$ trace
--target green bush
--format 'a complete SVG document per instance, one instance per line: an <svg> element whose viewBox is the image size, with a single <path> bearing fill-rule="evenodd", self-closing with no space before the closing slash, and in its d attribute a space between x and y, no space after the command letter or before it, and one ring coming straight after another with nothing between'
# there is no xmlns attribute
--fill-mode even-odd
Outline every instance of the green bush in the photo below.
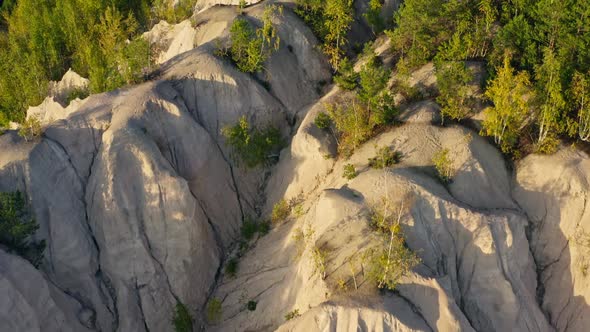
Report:
<svg viewBox="0 0 590 332"><path fill-rule="evenodd" d="M359 73L355 72L354 67L352 63L349 59L345 57L340 63L337 74L334 78L334 80L339 87L346 90L353 90L357 87L359 78Z"/></svg>
<svg viewBox="0 0 590 332"><path fill-rule="evenodd" d="M193 332L193 323L192 318L188 310L185 305L180 302L177 302L173 316L173 323L175 332Z"/></svg>
<svg viewBox="0 0 590 332"><path fill-rule="evenodd" d="M298 309L295 309L289 312L285 315L285 320L288 321L290 320L301 316Z"/></svg>
<svg viewBox="0 0 590 332"><path fill-rule="evenodd" d="M369 167L377 169L381 169L392 166L400 161L401 157L401 153L395 151L389 147L383 147L377 151L377 155L374 157L369 159Z"/></svg>
<svg viewBox="0 0 590 332"><path fill-rule="evenodd" d="M247 309L250 311L255 311L257 307L257 301L251 300L249 301L248 301L247 305Z"/></svg>
<svg viewBox="0 0 590 332"><path fill-rule="evenodd" d="M18 132L19 136L24 138L26 142L31 141L35 138L40 136L42 132L42 129L40 121L36 116L30 116L23 122Z"/></svg>
<svg viewBox="0 0 590 332"><path fill-rule="evenodd" d="M212 298L209 302L206 309L207 317L208 322L212 324L216 324L220 322L222 318L222 304L220 300L216 298Z"/></svg>
<svg viewBox="0 0 590 332"><path fill-rule="evenodd" d="M273 207L271 218L272 223L277 224L284 222L289 216L291 211L291 208L287 201L283 199L276 203Z"/></svg>
<svg viewBox="0 0 590 332"><path fill-rule="evenodd" d="M225 272L229 277L233 278L236 276L238 269L239 262L237 258L236 257L232 257L228 262L225 268Z"/></svg>
<svg viewBox="0 0 590 332"><path fill-rule="evenodd" d="M354 179L357 175L357 172L355 166L352 164L346 164L344 167L343 177L349 180L350 180Z"/></svg>
<svg viewBox="0 0 590 332"><path fill-rule="evenodd" d="M253 73L261 71L264 63L274 51L278 50L280 43L280 39L272 22L273 18L282 14L282 7L271 5L265 7L262 20L264 26L256 30L252 27L247 19L239 17L232 24L230 31L231 46L230 50L231 58L241 72Z"/></svg>
<svg viewBox="0 0 590 332"><path fill-rule="evenodd" d="M449 149L442 149L434 155L432 159L440 179L445 184L451 181L454 174L454 169L453 164L454 162L449 155L450 151Z"/></svg>
<svg viewBox="0 0 590 332"><path fill-rule="evenodd" d="M330 128L332 122L329 115L323 112L319 112L314 121L314 124L320 129L325 130Z"/></svg>
<svg viewBox="0 0 590 332"><path fill-rule="evenodd" d="M439 91L439 95L436 100L441 106L441 112L443 123L445 118L450 118L454 120L461 120L467 117L471 111L475 102L469 84L473 80L473 75L464 62L458 61L435 61L436 69L437 86Z"/></svg>
<svg viewBox="0 0 590 332"><path fill-rule="evenodd" d="M258 223L250 218L246 218L243 223L241 229L241 233L243 238L248 241L251 240L258 231Z"/></svg>
<svg viewBox="0 0 590 332"><path fill-rule="evenodd" d="M226 138L228 143L232 148L238 160L241 160L248 167L252 168L261 165L267 164L271 161L273 151L279 150L283 143L279 132L276 128L270 127L261 130L255 129L251 129L246 117L242 116L236 125L223 128L222 133Z"/></svg>
<svg viewBox="0 0 590 332"><path fill-rule="evenodd" d="M29 213L26 209L26 204L23 195L18 192L4 192L0 193L0 244L6 246L9 252L13 252L23 257L36 267L40 265L43 258L43 252L45 248L45 241L36 241L31 238L39 228L39 226L34 219L30 218Z"/></svg>
<svg viewBox="0 0 590 332"><path fill-rule="evenodd" d="M265 235L269 233L270 229L270 222L266 221L264 221L260 223L258 227L258 231L261 235Z"/></svg>

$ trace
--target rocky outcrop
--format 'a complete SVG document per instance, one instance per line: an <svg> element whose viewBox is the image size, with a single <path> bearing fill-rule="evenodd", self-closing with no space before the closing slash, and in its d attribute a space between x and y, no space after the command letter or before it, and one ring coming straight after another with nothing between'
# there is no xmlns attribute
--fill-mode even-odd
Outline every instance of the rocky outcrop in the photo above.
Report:
<svg viewBox="0 0 590 332"><path fill-rule="evenodd" d="M0 303L0 330L5 331L23 332L36 331L91 331L87 328L92 327L92 314L86 309L53 284L39 271L34 268L30 263L19 257L9 254L0 247L0 292L2 296Z"/></svg>
<svg viewBox="0 0 590 332"><path fill-rule="evenodd" d="M517 166L515 187L513 193L515 199L525 211L531 222L529 234L532 253L537 263L539 283L538 294L539 300L551 323L558 331L585 331L590 323L589 319L590 307L588 303L590 296L588 269L590 265L590 250L589 241L590 227L589 202L590 160L586 153L572 149L565 149L552 156L531 155L520 162Z"/></svg>
<svg viewBox="0 0 590 332"><path fill-rule="evenodd" d="M238 14L235 7L211 5L236 3L231 1L204 1L193 19L174 26L161 23L145 36L165 49L153 81L76 101L65 109L56 98L45 102L41 113L45 126L43 136L28 143L11 130L0 137L0 191L23 191L40 226L36 236L47 241L44 261L39 270L0 247L0 331L170 331L175 304L183 303L194 317L196 327L214 331L306 331L315 330L436 331L583 331L589 323L587 275L590 263L587 198L590 166L585 152L564 150L553 156L530 156L517 164L514 178L498 150L471 130L458 126L440 127L439 106L431 99L403 106L398 119L404 123L387 129L360 147L348 159L336 158L337 142L332 132L319 130L313 121L326 104L344 102L352 93L324 85L331 80L331 69L318 50L316 38L288 7L276 21L281 42L278 51L265 63L266 72L252 75L239 72L229 60L216 56L214 50L228 40L228 29ZM371 225L374 209L383 201L393 204L403 201L409 207L400 220L407 246L420 258L420 263L398 282L395 291L378 291L368 275L364 254L383 241ZM275 166L247 169L237 162L220 131L243 116L253 127L275 126L289 143ZM291 215L265 235L246 242L240 238L240 228L247 217L265 218L281 198L291 203ZM383 146L400 152L400 163L385 169L371 169L368 161ZM441 183L432 159L442 149L448 149L453 171L452 182ZM412 75L412 84L428 94L437 88L431 63ZM206 307L213 297L222 303L220 322L206 322ZM247 6L244 17L258 27L263 5ZM229 258L239 258L236 276L223 272ZM352 181L342 177L345 164L352 164L359 174ZM58 86L71 86L80 79L70 72ZM386 41L377 48L388 66ZM317 248L324 252L323 268L318 268ZM397 1L386 1L385 11L397 7ZM352 32L353 36L367 28L360 23ZM367 2L354 2L364 9Z"/></svg>
<svg viewBox="0 0 590 332"><path fill-rule="evenodd" d="M290 133L289 117L294 117L300 104L312 102L317 96L317 79L330 77L327 65L313 48L316 42L312 34L291 15L282 24L295 26L281 31L281 39L304 49L299 50L283 65L269 63L269 73L276 77L292 76L296 80L302 79L291 92L302 96L296 100L287 98L286 88L271 80L268 91L256 78L238 71L229 62L212 56L213 47L206 43L163 64L159 80L87 98L75 111L47 124L42 137L32 142L26 142L11 131L0 137L0 191L20 190L26 194L40 227L37 236L48 242L40 277L59 288L66 299L82 308L85 326L91 329L109 331L170 331L174 306L179 302L185 304L197 320L214 284L223 255L235 241L244 215L255 213L266 171L262 169L250 171L235 163L220 131L224 126L235 124L242 115L254 126L274 125L286 135ZM76 310L56 304L67 313L73 327L77 325ZM304 74L301 65L307 63L315 70L313 74ZM215 8L228 11L228 25L235 17L235 9ZM48 330L61 330L63 325L47 325ZM8 319L7 326L19 323ZM262 11L252 7L254 14Z"/></svg>
<svg viewBox="0 0 590 332"><path fill-rule="evenodd" d="M39 106L30 107L27 111L27 118L34 117L38 119L43 124L47 124L59 120L64 119L79 109L83 102L79 97L71 98L72 94L79 93L83 97L88 92L89 86L89 81L75 73L70 68L59 82L50 82L49 91L49 95Z"/></svg>

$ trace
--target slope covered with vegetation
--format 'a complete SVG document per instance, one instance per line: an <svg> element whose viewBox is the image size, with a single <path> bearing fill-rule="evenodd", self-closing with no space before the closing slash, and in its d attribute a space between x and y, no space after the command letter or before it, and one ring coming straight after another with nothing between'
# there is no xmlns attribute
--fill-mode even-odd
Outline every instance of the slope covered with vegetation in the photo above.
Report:
<svg viewBox="0 0 590 332"><path fill-rule="evenodd" d="M138 36L160 20L165 19L173 22L188 16L192 11L195 0L183 0L176 6L169 0L134 0L130 1L116 0L109 1L91 0L19 0L2 3L0 25L0 122L6 123L7 120L23 121L26 107L39 104L47 94L49 80L58 80L69 68L90 79L90 92L98 93L141 81L150 69L151 61L149 44Z"/></svg>

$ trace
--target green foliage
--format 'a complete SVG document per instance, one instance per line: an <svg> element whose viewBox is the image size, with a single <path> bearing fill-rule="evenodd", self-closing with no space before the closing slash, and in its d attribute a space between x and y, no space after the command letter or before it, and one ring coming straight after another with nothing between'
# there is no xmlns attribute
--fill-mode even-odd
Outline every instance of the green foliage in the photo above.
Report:
<svg viewBox="0 0 590 332"><path fill-rule="evenodd" d="M381 169L392 166L400 161L401 157L401 153L398 152L386 146L379 149L375 157L369 159L369 167L376 169Z"/></svg>
<svg viewBox="0 0 590 332"><path fill-rule="evenodd" d="M193 323L192 318L188 310L185 305L180 302L177 302L173 316L173 323L175 332L193 332Z"/></svg>
<svg viewBox="0 0 590 332"><path fill-rule="evenodd" d="M154 15L153 22L156 23L160 20L164 20L171 24L176 24L189 17L192 13L197 0L153 0L152 7L152 11Z"/></svg>
<svg viewBox="0 0 590 332"><path fill-rule="evenodd" d="M310 26L318 38L323 41L323 47L324 53L328 56L333 67L338 71L340 62L344 55L344 48L348 43L347 34L354 19L353 14L353 0L297 0L295 12Z"/></svg>
<svg viewBox="0 0 590 332"><path fill-rule="evenodd" d="M390 75L390 71L383 67L371 47L369 51L367 62L362 68L360 72L360 86L357 94L359 99L365 104L368 112L369 120L371 126L382 125L392 123L397 112L393 104L393 98L390 93L387 86Z"/></svg>
<svg viewBox="0 0 590 332"><path fill-rule="evenodd" d="M415 266L419 263L419 259L406 245L401 226L402 219L409 211L411 207L413 199L411 195L405 195L398 204L394 204L387 197L383 197L371 210L371 221L381 238L381 242L377 246L366 251L362 256L367 263L367 275L368 279L374 282L378 288L385 288L390 290L394 290L400 278L407 274Z"/></svg>
<svg viewBox="0 0 590 332"><path fill-rule="evenodd" d="M229 277L233 278L236 276L238 269L239 262L237 258L233 257L228 262L225 268L225 272Z"/></svg>
<svg viewBox="0 0 590 332"><path fill-rule="evenodd" d="M584 75L579 72L575 72L573 76L572 89L572 96L574 100L575 106L578 116L578 134L580 139L584 141L590 141L590 74Z"/></svg>
<svg viewBox="0 0 590 332"><path fill-rule="evenodd" d="M453 167L454 162L449 155L450 150L445 148L440 150L434 155L432 160L437 171L440 180L444 183L449 183L454 175L455 171L454 166Z"/></svg>
<svg viewBox="0 0 590 332"><path fill-rule="evenodd" d="M441 107L441 112L443 125L445 117L455 120L461 120L467 117L473 107L474 101L471 90L468 84L472 81L473 75L463 61L436 61L436 68L437 86L440 93L437 100Z"/></svg>
<svg viewBox="0 0 590 332"><path fill-rule="evenodd" d="M241 229L241 233L243 238L248 241L252 239L257 232L258 230L258 225L256 221L251 219L252 218L246 218L243 223Z"/></svg>
<svg viewBox="0 0 590 332"><path fill-rule="evenodd" d="M330 128L332 122L330 116L324 112L320 112L316 117L314 120L314 124L320 129L325 130Z"/></svg>
<svg viewBox="0 0 590 332"><path fill-rule="evenodd" d="M346 164L344 167L343 177L349 180L351 180L355 178L358 175L355 166L352 164Z"/></svg>
<svg viewBox="0 0 590 332"><path fill-rule="evenodd" d="M22 0L15 3L8 15L5 11L7 30L0 29L0 111L10 120L19 122L24 120L25 111L29 105L38 105L47 94L49 80L59 80L69 68L90 79L92 92L101 92L117 88L126 84L136 83L143 78L144 71L149 70L151 64L147 42L136 38L143 31L147 28L150 0L120 1L76 0L44 1Z"/></svg>
<svg viewBox="0 0 590 332"><path fill-rule="evenodd" d="M340 63L337 74L334 78L334 80L339 87L346 90L353 90L357 87L359 78L359 74L355 72L354 67L351 61L345 56Z"/></svg>
<svg viewBox="0 0 590 332"><path fill-rule="evenodd" d="M345 156L350 156L352 152L368 139L369 139L372 133L373 127L369 120L369 114L368 110L358 103L353 100L351 104L345 104L343 103L326 105L326 109L338 132L338 146L339 152Z"/></svg>
<svg viewBox="0 0 590 332"><path fill-rule="evenodd" d="M326 268L326 258L327 254L326 251L321 249L316 246L315 245L311 252L313 267L313 275L317 274L323 281L326 277L327 275Z"/></svg>
<svg viewBox="0 0 590 332"><path fill-rule="evenodd" d="M230 49L231 57L240 71L249 73L253 73L261 71L264 63L274 51L278 50L280 42L276 29L272 22L273 18L282 14L282 7L272 5L265 7L262 19L263 26L255 31L246 18L237 18L233 23L230 29L231 48Z"/></svg>
<svg viewBox="0 0 590 332"><path fill-rule="evenodd" d="M220 322L222 317L222 304L220 300L216 298L212 298L209 302L206 309L207 318L208 322L212 324L216 324Z"/></svg>
<svg viewBox="0 0 590 332"><path fill-rule="evenodd" d="M369 0L369 7L366 13L363 14L369 24L374 34L376 35L383 31L385 25L384 21L381 16L381 10L383 5L382 0Z"/></svg>
<svg viewBox="0 0 590 332"><path fill-rule="evenodd" d="M537 123L539 127L538 145L542 145L547 138L561 131L559 118L566 106L563 94L563 89L560 78L561 66L554 53L549 47L544 50L543 63L536 67L536 77L538 84L538 91L537 96L540 96L537 118Z"/></svg>
<svg viewBox="0 0 590 332"><path fill-rule="evenodd" d="M41 135L42 131L40 120L35 116L30 116L23 122L18 132L19 136L23 137L27 142L32 140Z"/></svg>
<svg viewBox="0 0 590 332"><path fill-rule="evenodd" d="M229 146L231 146L238 160L243 162L246 166L251 168L261 165L268 164L273 157L271 154L281 148L283 144L279 131L276 128L268 127L262 130L255 129L251 129L246 117L242 116L236 125L223 128L222 133L225 137Z"/></svg>
<svg viewBox="0 0 590 332"><path fill-rule="evenodd" d="M496 144L498 144L504 153L508 153L512 151L517 141L530 108L530 100L533 99L533 92L528 75L525 71L514 74L514 70L510 65L510 58L506 56L503 67L499 68L496 78L490 82L485 95L495 106L489 107L484 111L486 116L483 125L482 134L494 137Z"/></svg>
<svg viewBox="0 0 590 332"><path fill-rule="evenodd" d="M264 235L268 234L270 230L270 222L266 221L262 221L264 222L260 222L258 226L258 230L259 234Z"/></svg>
<svg viewBox="0 0 590 332"><path fill-rule="evenodd" d="M291 208L289 204L286 200L283 199L278 202L274 205L272 210L271 219L272 223L277 224L279 224L285 221L289 216L291 212Z"/></svg>
<svg viewBox="0 0 590 332"><path fill-rule="evenodd" d="M354 21L353 12L353 0L326 0L324 10L324 24L326 28L326 34L324 38L324 43L323 48L325 53L330 59L332 66L336 69L338 69L341 60L344 55L344 47L348 44L347 34L351 27L352 22Z"/></svg>
<svg viewBox="0 0 590 332"><path fill-rule="evenodd" d="M39 226L34 219L30 218L23 195L18 192L4 192L0 193L0 244L6 246L8 250L21 256L31 262L35 267L39 266L43 258L43 252L45 248L45 241L36 241L31 238L39 228Z"/></svg>
<svg viewBox="0 0 590 332"><path fill-rule="evenodd" d="M298 309L295 309L289 312L285 315L285 320L288 321L292 319L294 319L301 316Z"/></svg>
<svg viewBox="0 0 590 332"><path fill-rule="evenodd" d="M250 311L255 311L257 307L257 301L251 300L249 301L248 301L247 305L247 309Z"/></svg>

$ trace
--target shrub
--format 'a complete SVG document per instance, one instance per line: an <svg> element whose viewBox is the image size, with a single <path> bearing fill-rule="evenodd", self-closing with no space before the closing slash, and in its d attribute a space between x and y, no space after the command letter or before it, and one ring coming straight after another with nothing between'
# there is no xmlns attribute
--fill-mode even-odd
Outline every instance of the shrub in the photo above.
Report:
<svg viewBox="0 0 590 332"><path fill-rule="evenodd" d="M354 165L352 164L346 164L344 167L343 177L349 180L350 180L356 177L357 176L357 172Z"/></svg>
<svg viewBox="0 0 590 332"><path fill-rule="evenodd" d="M18 131L19 136L23 137L27 142L32 140L35 138L40 136L42 130L40 121L36 116L32 116L27 118L21 126L19 133Z"/></svg>
<svg viewBox="0 0 590 332"><path fill-rule="evenodd" d="M262 20L264 25L261 29L254 30L246 19L242 18L237 18L233 23L230 29L231 48L230 49L231 57L240 71L251 73L260 72L263 68L263 64L270 56L274 51L278 50L280 42L277 32L272 22L272 18L282 14L282 7L272 5L265 7Z"/></svg>
<svg viewBox="0 0 590 332"><path fill-rule="evenodd" d="M274 224L278 224L283 222L289 217L290 213L290 207L288 203L283 199L275 204L272 211L271 220Z"/></svg>
<svg viewBox="0 0 590 332"><path fill-rule="evenodd" d="M313 248L312 253L313 271L313 275L318 274L323 281L326 277L327 275L326 268L326 255L327 255L326 251L321 249L316 246L316 247Z"/></svg>
<svg viewBox="0 0 590 332"><path fill-rule="evenodd" d="M355 72L354 67L352 63L349 59L345 57L341 62L338 68L338 74L334 78L334 80L339 87L346 90L353 90L357 87L359 78L359 73Z"/></svg>
<svg viewBox="0 0 590 332"><path fill-rule="evenodd" d="M18 192L8 192L0 193L0 244L6 246L9 252L13 252L28 260L33 266L38 267L42 260L45 247L45 241L35 241L31 239L39 227L35 220L29 217L24 198L22 194Z"/></svg>
<svg viewBox="0 0 590 332"><path fill-rule="evenodd" d="M255 311L257 307L257 301L251 300L249 301L248 301L247 305L247 309L250 311Z"/></svg>
<svg viewBox="0 0 590 332"><path fill-rule="evenodd" d="M346 156L350 156L352 152L368 139L372 136L373 127L369 121L369 114L368 110L354 100L351 104L327 104L326 108L339 134L338 143L339 152Z"/></svg>
<svg viewBox="0 0 590 332"><path fill-rule="evenodd" d="M369 167L377 169L381 169L392 166L400 161L401 157L401 153L393 150L389 147L384 147L379 149L375 157L369 159Z"/></svg>
<svg viewBox="0 0 590 332"><path fill-rule="evenodd" d="M329 115L323 112L319 112L314 121L314 124L320 129L325 130L330 128L332 122Z"/></svg>
<svg viewBox="0 0 590 332"><path fill-rule="evenodd" d="M254 220L248 217L244 221L241 228L241 233L243 238L248 241L251 240L258 231L258 223Z"/></svg>
<svg viewBox="0 0 590 332"><path fill-rule="evenodd" d="M180 302L177 302L173 316L173 323L175 332L193 332L193 323L192 318L188 310L185 305Z"/></svg>
<svg viewBox="0 0 590 332"><path fill-rule="evenodd" d="M225 273L232 278L234 278L236 275L238 270L238 266L239 262L237 258L236 257L232 257L228 262L225 268Z"/></svg>
<svg viewBox="0 0 590 332"><path fill-rule="evenodd" d="M219 323L222 317L222 305L220 300L216 298L212 298L209 302L206 309L207 313L207 319L209 323L214 324Z"/></svg>
<svg viewBox="0 0 590 332"><path fill-rule="evenodd" d="M288 321L290 320L301 316L298 309L295 309L289 312L285 315L285 320Z"/></svg>
<svg viewBox="0 0 590 332"><path fill-rule="evenodd" d="M454 174L453 161L449 156L449 149L442 149L435 154L432 159L437 172L440 179L445 184L451 181Z"/></svg>
<svg viewBox="0 0 590 332"><path fill-rule="evenodd" d="M272 157L271 153L281 147L283 143L279 132L276 128L268 127L262 130L255 129L251 129L246 117L242 116L237 124L233 126L228 126L222 129L222 133L226 138L228 143L232 148L238 160L242 161L248 167L255 167L260 165L267 164Z"/></svg>
<svg viewBox="0 0 590 332"><path fill-rule="evenodd" d="M270 224L268 221L264 221L260 223L258 227L258 231L261 235L265 235L269 233L270 229Z"/></svg>

